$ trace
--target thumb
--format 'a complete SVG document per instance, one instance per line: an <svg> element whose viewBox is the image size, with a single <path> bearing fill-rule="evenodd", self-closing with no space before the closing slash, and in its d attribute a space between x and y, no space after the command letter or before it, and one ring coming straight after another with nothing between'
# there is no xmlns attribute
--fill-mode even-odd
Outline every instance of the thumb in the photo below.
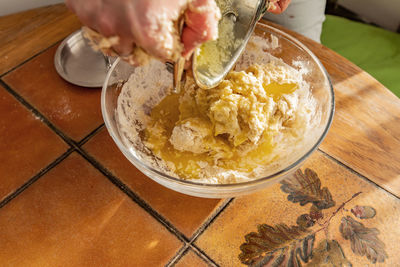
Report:
<svg viewBox="0 0 400 267"><path fill-rule="evenodd" d="M290 0L272 0L270 3L270 4L267 11L274 14L279 14L285 11L290 3L292 1Z"/></svg>
<svg viewBox="0 0 400 267"><path fill-rule="evenodd" d="M185 13L185 20L186 26L183 30L181 38L184 45L184 50L182 54L184 57L188 58L196 47L205 42L209 40L216 39L218 36L218 22L221 16L219 9L216 4L214 0L195 0L188 4L188 8Z"/></svg>

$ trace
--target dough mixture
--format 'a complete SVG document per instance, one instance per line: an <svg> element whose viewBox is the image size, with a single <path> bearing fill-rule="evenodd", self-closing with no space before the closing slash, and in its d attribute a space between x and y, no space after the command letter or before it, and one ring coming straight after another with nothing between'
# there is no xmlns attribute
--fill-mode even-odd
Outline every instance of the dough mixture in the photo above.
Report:
<svg viewBox="0 0 400 267"><path fill-rule="evenodd" d="M146 145L159 157L167 163L168 167L183 179L195 179L215 172L208 169L222 169L243 172L251 172L260 165L266 165L272 160L271 155L275 141L273 136L280 132L286 132L291 135L297 135L305 126L297 113L298 100L295 92L301 85L297 77L292 77L283 65L278 66L273 63L263 65L252 65L244 71L233 71L214 89L201 89L189 77L183 91L179 94L170 94L154 107L151 113L151 122L145 132Z"/></svg>
<svg viewBox="0 0 400 267"><path fill-rule="evenodd" d="M177 94L165 89L153 89L166 81L159 78L156 83L155 77L164 77L165 71L156 72L149 67L137 70L142 72L132 76L124 86L118 101L118 114L121 132L131 140L140 140L140 145L153 155L154 166L163 170L169 174L184 179L209 183L232 183L250 180L269 174L288 162L292 156L290 150L299 151L297 147L312 127L311 118L315 112L315 101L311 96L309 86L303 79L301 71L292 67L275 58L269 57L254 62L254 53L242 56L246 59L238 63L235 71L231 71L217 87L212 89L202 89L197 86L192 77L188 76L183 90ZM152 97L145 101L137 94L147 91ZM150 82L141 89L133 88L147 78ZM137 121L141 127L134 133L133 127L127 127ZM136 112L128 110L137 108ZM135 101L129 100L136 97Z"/></svg>

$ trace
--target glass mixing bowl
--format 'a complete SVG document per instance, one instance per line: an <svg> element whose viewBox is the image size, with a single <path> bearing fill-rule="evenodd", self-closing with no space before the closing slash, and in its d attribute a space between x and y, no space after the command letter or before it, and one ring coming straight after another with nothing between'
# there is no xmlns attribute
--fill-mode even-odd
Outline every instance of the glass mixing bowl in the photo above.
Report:
<svg viewBox="0 0 400 267"><path fill-rule="evenodd" d="M254 34L262 37L267 41L271 43L274 39L279 41L279 47L267 51L272 55L283 60L287 64L296 68L299 61L305 62L309 71L303 78L310 86L311 93L316 101L316 108L319 114L315 119L318 120L312 131L314 137L300 146L302 147L296 151L287 152L295 155L292 161L270 175L245 182L229 184L214 184L198 183L192 180L184 180L170 176L155 168L146 163L141 157L139 151L136 151L135 147L124 142L118 127L116 116L117 100L124 83L132 73L135 68L118 59L114 62L108 73L102 89L101 104L102 112L106 126L111 136L118 147L128 160L142 172L150 178L162 185L173 190L186 194L200 197L213 198L223 198L246 194L262 189L292 175L301 165L318 147L326 135L332 122L334 111L334 94L332 86L327 73L323 66L314 54L305 46L297 40L289 35L273 27L263 24L258 24L255 30Z"/></svg>

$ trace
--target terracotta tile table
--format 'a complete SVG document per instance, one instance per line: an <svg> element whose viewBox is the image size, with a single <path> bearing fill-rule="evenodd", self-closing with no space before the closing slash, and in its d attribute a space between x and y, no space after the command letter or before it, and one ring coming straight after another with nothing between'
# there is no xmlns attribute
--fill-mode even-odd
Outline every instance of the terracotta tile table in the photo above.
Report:
<svg viewBox="0 0 400 267"><path fill-rule="evenodd" d="M350 62L323 46L289 31L312 50L325 66L333 82L336 98L336 114L329 134L318 150L293 177L257 193L232 199L204 199L187 196L164 188L146 177L128 162L113 143L104 126L100 110L100 90L83 88L69 84L58 76L53 66L53 58L59 42L81 26L78 21L63 5L55 5L0 18L0 266L238 266L242 265L273 266L323 266L400 266L400 100L374 79Z"/></svg>

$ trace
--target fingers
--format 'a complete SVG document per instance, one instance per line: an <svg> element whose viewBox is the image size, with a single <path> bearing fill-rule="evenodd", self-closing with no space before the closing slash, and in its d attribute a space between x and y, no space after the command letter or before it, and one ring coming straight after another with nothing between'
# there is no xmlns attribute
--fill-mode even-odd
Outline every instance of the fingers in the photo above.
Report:
<svg viewBox="0 0 400 267"><path fill-rule="evenodd" d="M119 44L113 44L113 49L119 54L125 56L136 52L136 47L140 47L144 51L162 60L174 60L182 54L187 58L197 46L206 41L218 37L218 23L220 16L219 10L214 0L105 0L66 0L66 3L71 10L76 13L83 24L99 33L105 37L110 38L118 36ZM185 17L186 26L183 30L182 35L178 32L175 26L175 22L180 18L183 10L186 10Z"/></svg>
<svg viewBox="0 0 400 267"><path fill-rule="evenodd" d="M200 44L212 39L216 39L218 35L218 22L221 16L219 9L216 4L214 0L195 0L190 3L187 10L185 14L185 18L186 26L183 31L181 38L184 45L184 50L182 54L184 57L188 58L196 47L198 47Z"/></svg>
<svg viewBox="0 0 400 267"><path fill-rule="evenodd" d="M98 17L95 28L99 33L106 37L118 36L119 40L117 44L113 45L113 48L118 54L123 56L128 55L133 51L134 46L134 39L129 29L126 16L123 11L121 11L114 3L114 8L110 8L107 6L103 5ZM119 16L116 16L116 11Z"/></svg>
<svg viewBox="0 0 400 267"><path fill-rule="evenodd" d="M75 6L74 8L73 1L69 0L65 0L65 3L68 9L69 8L72 12L76 13Z"/></svg>
<svg viewBox="0 0 400 267"><path fill-rule="evenodd" d="M123 38L119 38L119 40L118 44L114 45L113 47L116 52L120 55L123 56L130 55L135 47L135 45L131 39Z"/></svg>
<svg viewBox="0 0 400 267"><path fill-rule="evenodd" d="M268 12L276 14L279 14L285 11L289 4L290 4L291 0L272 0L268 8Z"/></svg>
<svg viewBox="0 0 400 267"><path fill-rule="evenodd" d="M96 22L98 16L96 15L99 10L100 10L101 4L101 0L89 0L85 1L75 0L66 0L66 4L70 10L74 12L78 17L81 22L89 27L94 29L96 25L95 26Z"/></svg>
<svg viewBox="0 0 400 267"><path fill-rule="evenodd" d="M131 0L125 11L126 15L127 23L129 26L131 35L132 35L136 44L150 54L161 59L168 59L173 55L173 51L179 46L179 38L178 34L173 32L174 28L174 22L178 19L181 9L180 5L183 0L139 0L133 1Z"/></svg>

